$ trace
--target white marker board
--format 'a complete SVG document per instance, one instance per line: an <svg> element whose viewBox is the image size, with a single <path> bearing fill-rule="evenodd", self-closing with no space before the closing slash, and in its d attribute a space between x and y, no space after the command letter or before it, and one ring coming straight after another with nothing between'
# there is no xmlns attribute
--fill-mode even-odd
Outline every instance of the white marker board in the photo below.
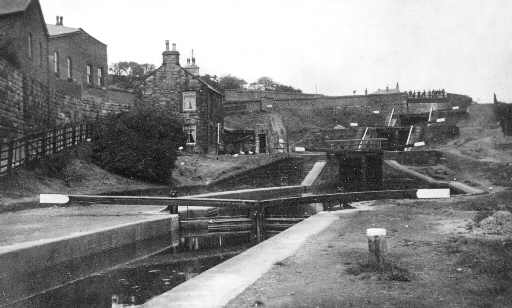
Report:
<svg viewBox="0 0 512 308"><path fill-rule="evenodd" d="M418 189L417 192L417 197L418 199L439 198L450 198L450 189Z"/></svg>
<svg viewBox="0 0 512 308"><path fill-rule="evenodd" d="M67 195L57 194L40 194L40 204L65 204L69 202L69 198Z"/></svg>

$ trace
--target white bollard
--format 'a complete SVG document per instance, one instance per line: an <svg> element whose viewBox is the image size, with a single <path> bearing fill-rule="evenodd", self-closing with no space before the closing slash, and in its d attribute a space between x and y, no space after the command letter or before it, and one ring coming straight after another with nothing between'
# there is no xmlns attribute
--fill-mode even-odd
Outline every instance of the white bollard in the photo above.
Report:
<svg viewBox="0 0 512 308"><path fill-rule="evenodd" d="M385 255L387 251L386 234L386 229L382 228L370 228L366 230L366 234L368 239L368 245L369 251L368 264L373 265L380 270L383 270L384 265L385 261Z"/></svg>

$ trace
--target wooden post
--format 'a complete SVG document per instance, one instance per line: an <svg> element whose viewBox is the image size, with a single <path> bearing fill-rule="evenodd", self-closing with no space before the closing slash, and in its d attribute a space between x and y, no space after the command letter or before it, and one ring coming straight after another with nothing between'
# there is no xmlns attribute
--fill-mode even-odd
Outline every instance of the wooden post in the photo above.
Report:
<svg viewBox="0 0 512 308"><path fill-rule="evenodd" d="M52 132L52 152L49 154L54 154L58 151L56 151L57 141L57 131L55 127Z"/></svg>
<svg viewBox="0 0 512 308"><path fill-rule="evenodd" d="M250 217L252 218L253 222L253 230L254 236L256 240L258 243L264 240L264 209L262 208L257 208L250 211Z"/></svg>
<svg viewBox="0 0 512 308"><path fill-rule="evenodd" d="M46 144L47 132L45 129L41 135L41 150L40 157L41 159L45 157L46 155Z"/></svg>
<svg viewBox="0 0 512 308"><path fill-rule="evenodd" d="M382 270L384 269L385 259L385 255L387 251L386 236L386 229L380 228L370 228L366 230L366 234L368 239L368 246L369 250L368 263L376 267L377 269Z"/></svg>
<svg viewBox="0 0 512 308"><path fill-rule="evenodd" d="M174 204L175 205L169 205L168 208L170 214L176 214L180 213L178 211L178 205Z"/></svg>
<svg viewBox="0 0 512 308"><path fill-rule="evenodd" d="M8 146L8 150L7 165L7 170L8 174L10 174L12 170L13 162L13 158L14 144L12 140L10 140L7 146Z"/></svg>
<svg viewBox="0 0 512 308"><path fill-rule="evenodd" d="M27 165L30 160L29 147L29 137L24 137L23 140L23 144L24 158L24 164Z"/></svg>
<svg viewBox="0 0 512 308"><path fill-rule="evenodd" d="M77 141L76 143L76 127L74 124L72 127L72 137L71 146L72 146L78 143Z"/></svg>

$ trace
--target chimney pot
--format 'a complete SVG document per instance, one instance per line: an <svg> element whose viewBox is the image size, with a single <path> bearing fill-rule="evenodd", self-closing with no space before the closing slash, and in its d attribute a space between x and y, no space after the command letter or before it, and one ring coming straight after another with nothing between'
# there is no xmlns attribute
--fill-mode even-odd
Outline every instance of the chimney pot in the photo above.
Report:
<svg viewBox="0 0 512 308"><path fill-rule="evenodd" d="M173 43L172 46L172 51L176 51L176 43Z"/></svg>
<svg viewBox="0 0 512 308"><path fill-rule="evenodd" d="M61 16L60 19L60 24L62 27L63 23L63 16Z"/></svg>
<svg viewBox="0 0 512 308"><path fill-rule="evenodd" d="M59 25L60 21L60 20L59 16L56 16L56 25Z"/></svg>
<svg viewBox="0 0 512 308"><path fill-rule="evenodd" d="M166 51L169 51L169 40L166 40L165 43L166 47Z"/></svg>

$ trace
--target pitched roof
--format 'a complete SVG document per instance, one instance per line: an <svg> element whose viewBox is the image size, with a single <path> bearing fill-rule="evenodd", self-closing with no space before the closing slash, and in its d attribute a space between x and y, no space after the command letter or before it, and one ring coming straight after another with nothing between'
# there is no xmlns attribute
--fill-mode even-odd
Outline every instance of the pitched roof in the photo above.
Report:
<svg viewBox="0 0 512 308"><path fill-rule="evenodd" d="M64 36L72 34L81 32L84 33L96 41L101 44L106 45L106 44L100 41L94 37L92 36L81 28L75 28L63 26L59 25L47 24L48 31L50 39Z"/></svg>
<svg viewBox="0 0 512 308"><path fill-rule="evenodd" d="M0 3L0 15L12 14L13 13L21 12L25 11L31 2L31 0L1 0Z"/></svg>
<svg viewBox="0 0 512 308"><path fill-rule="evenodd" d="M79 28L73 28L59 25L47 24L48 31L50 36L54 36L63 35L67 34L81 31L81 29Z"/></svg>
<svg viewBox="0 0 512 308"><path fill-rule="evenodd" d="M179 66L185 73L189 75L193 78L197 80L201 83L207 87L211 90L220 95L223 96L223 95L220 90L219 90L215 88L204 80L199 76L196 76L191 73L180 65Z"/></svg>

